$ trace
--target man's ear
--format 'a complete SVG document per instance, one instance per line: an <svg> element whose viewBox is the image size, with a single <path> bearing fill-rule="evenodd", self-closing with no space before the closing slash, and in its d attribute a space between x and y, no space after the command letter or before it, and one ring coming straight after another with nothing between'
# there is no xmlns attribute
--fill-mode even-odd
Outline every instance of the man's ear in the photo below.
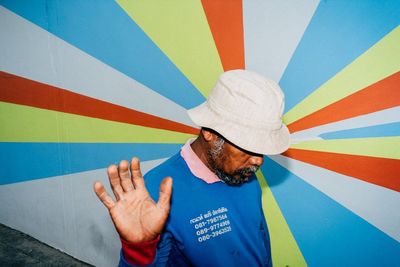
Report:
<svg viewBox="0 0 400 267"><path fill-rule="evenodd" d="M211 142L217 139L219 137L214 133L212 132L207 129L203 128L202 130L201 128L201 134L206 142Z"/></svg>

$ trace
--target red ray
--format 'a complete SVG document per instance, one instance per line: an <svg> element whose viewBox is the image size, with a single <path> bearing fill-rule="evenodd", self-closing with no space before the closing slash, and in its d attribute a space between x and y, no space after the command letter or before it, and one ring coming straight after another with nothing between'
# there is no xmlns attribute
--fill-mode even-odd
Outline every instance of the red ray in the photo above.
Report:
<svg viewBox="0 0 400 267"><path fill-rule="evenodd" d="M321 109L311 114L288 125L288 127L291 133L318 126L370 113L400 105L400 92L399 88L400 80L400 72L397 72L380 81L373 84L336 102Z"/></svg>
<svg viewBox="0 0 400 267"><path fill-rule="evenodd" d="M227 1L221 0L202 0L202 4L218 51L225 71L235 69L243 69L245 65L244 62L244 39L243 28L242 5L242 0L231 0Z"/></svg>
<svg viewBox="0 0 400 267"><path fill-rule="evenodd" d="M179 123L164 119L159 117L134 110L89 97L58 88L4 72L0 72L0 101L1 101L58 111L96 118L144 126L147 127L162 129L191 134L197 134L199 130L195 128Z"/></svg>
<svg viewBox="0 0 400 267"><path fill-rule="evenodd" d="M393 159L354 155L314 151L298 149L290 149L282 155L304 162L355 178L384 187L400 192L400 160Z"/></svg>

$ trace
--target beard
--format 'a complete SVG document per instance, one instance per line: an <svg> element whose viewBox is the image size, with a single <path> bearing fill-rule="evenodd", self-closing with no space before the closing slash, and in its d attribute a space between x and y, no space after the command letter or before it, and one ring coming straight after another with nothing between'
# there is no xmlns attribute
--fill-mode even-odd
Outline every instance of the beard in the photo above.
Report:
<svg viewBox="0 0 400 267"><path fill-rule="evenodd" d="M241 185L249 180L259 168L259 166L252 166L235 170L231 175L223 170L223 164L226 156L222 155L223 149L223 145L225 142L223 138L218 138L214 143L214 147L208 151L208 161L210 166L213 170L216 175L220 180L228 185L237 186ZM220 164L217 163L217 159L220 159Z"/></svg>
<svg viewBox="0 0 400 267"><path fill-rule="evenodd" d="M216 169L215 172L218 178L225 183L229 185L238 186L236 185L241 185L249 180L259 168L258 166L251 166L251 167L239 169L237 170L231 175L225 172L221 169Z"/></svg>

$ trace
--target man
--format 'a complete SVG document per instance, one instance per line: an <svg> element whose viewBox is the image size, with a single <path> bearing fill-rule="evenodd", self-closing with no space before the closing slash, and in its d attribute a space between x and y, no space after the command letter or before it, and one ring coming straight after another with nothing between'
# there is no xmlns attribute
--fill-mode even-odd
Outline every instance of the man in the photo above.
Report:
<svg viewBox="0 0 400 267"><path fill-rule="evenodd" d="M272 266L269 235L261 205L261 191L254 174L262 164L264 154L270 155L284 152L289 147L289 132L281 119L284 107L283 93L277 84L253 72L242 70L232 70L221 75L207 101L199 106L189 110L189 115L194 122L202 128L198 137L187 142L180 152L149 172L143 180L138 159L133 158L129 167L128 161L121 161L118 167L113 165L108 168L108 175L115 197L115 201L106 193L102 184L98 182L94 184L94 190L109 211L122 243L120 266L142 265L167 266ZM156 198L159 184L159 197L157 203L152 200ZM172 193L172 177L174 181L174 189Z"/></svg>

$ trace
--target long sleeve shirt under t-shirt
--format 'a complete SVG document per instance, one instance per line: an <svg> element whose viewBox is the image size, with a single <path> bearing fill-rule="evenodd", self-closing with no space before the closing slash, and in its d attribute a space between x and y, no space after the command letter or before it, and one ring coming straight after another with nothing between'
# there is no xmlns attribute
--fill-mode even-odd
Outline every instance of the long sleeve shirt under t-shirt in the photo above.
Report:
<svg viewBox="0 0 400 267"><path fill-rule="evenodd" d="M269 235L261 204L261 191L257 180L254 175L249 181L239 186L229 186L219 180L194 153L190 145L193 140L189 140L180 152L152 170L144 176L149 193L154 199L158 198L159 185L164 177L169 176L173 177L173 191L171 201L171 211L164 230L159 240L142 244L130 244L124 241L119 266L131 266L145 262L150 262L149 266L272 266Z"/></svg>

